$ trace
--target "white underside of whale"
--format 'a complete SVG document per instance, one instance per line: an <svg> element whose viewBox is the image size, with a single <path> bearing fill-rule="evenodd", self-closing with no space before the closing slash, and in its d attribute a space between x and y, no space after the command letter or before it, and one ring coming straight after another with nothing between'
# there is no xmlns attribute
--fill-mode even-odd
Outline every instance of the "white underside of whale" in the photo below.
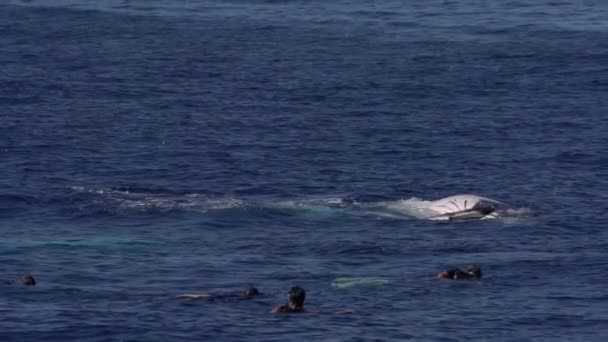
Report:
<svg viewBox="0 0 608 342"><path fill-rule="evenodd" d="M436 220L484 220L507 216L511 216L513 208L510 205L488 198L470 194L460 194L432 201L416 198L412 198L391 203L387 205L387 209L421 219Z"/></svg>
<svg viewBox="0 0 608 342"><path fill-rule="evenodd" d="M494 205L497 207L504 207L506 204L488 198L470 194L461 194L447 197L437 200L431 202L428 209L436 213L437 214L427 218L433 220L449 220L455 217L454 215L459 215L463 218L488 219L499 217L497 212L492 212L485 215L481 215L473 210L474 207L481 202Z"/></svg>

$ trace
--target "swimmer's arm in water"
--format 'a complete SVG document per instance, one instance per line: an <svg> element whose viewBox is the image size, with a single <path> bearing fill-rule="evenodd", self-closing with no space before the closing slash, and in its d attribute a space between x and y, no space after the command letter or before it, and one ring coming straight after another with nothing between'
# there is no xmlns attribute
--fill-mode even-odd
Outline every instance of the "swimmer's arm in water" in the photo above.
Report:
<svg viewBox="0 0 608 342"><path fill-rule="evenodd" d="M303 309L305 308L299 309L294 309L290 308L287 304L282 304L275 307L272 311L273 314L292 313L301 313L311 315L322 313L317 309L313 308ZM352 314L353 310L347 308L343 308L336 311L335 314L341 315L345 315Z"/></svg>
<svg viewBox="0 0 608 342"><path fill-rule="evenodd" d="M281 304L277 306L272 310L273 315L274 314L287 313L316 313L303 308L292 308L288 306L290 305L285 304Z"/></svg>
<svg viewBox="0 0 608 342"><path fill-rule="evenodd" d="M343 315L352 314L353 312L353 310L346 308L342 308L344 309L339 309L336 313L336 314Z"/></svg>

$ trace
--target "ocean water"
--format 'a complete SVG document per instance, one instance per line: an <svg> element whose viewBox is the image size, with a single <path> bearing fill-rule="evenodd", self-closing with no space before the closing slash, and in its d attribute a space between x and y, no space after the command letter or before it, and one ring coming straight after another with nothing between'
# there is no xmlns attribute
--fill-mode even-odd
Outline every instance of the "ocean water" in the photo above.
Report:
<svg viewBox="0 0 608 342"><path fill-rule="evenodd" d="M10 282L31 271L38 286L0 285L0 341L605 341L608 337L607 253L608 141L608 4L598 1L296 1L0 0L0 281ZM409 198L432 200L462 192L486 196L536 213L527 218L438 223L417 218L398 208ZM311 314L276 316L269 313L293 285L305 287ZM236 291L254 284L263 294L254 300L176 300L181 293ZM463 267L470 263L480 264L485 274L481 282L437 281L433 275L449 266ZM345 307L353 311L348 315L336 314Z"/></svg>

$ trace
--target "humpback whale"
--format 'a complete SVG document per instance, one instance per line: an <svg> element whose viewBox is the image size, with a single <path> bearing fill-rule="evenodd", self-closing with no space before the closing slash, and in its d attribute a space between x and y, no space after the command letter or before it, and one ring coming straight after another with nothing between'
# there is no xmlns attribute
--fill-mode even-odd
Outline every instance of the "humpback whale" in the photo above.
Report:
<svg viewBox="0 0 608 342"><path fill-rule="evenodd" d="M427 219L436 220L457 220L484 219L497 218L503 213L512 208L512 207L504 203L487 198L469 194L461 194L447 197L437 200L431 202L428 209L435 213Z"/></svg>

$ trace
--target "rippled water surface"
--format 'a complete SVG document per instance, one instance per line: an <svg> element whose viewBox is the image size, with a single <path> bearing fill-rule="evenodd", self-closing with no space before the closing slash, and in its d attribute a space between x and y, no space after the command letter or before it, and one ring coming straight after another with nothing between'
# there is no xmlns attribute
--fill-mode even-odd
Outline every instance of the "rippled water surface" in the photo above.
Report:
<svg viewBox="0 0 608 342"><path fill-rule="evenodd" d="M142 1L12 1L0 0L0 281L0 340L5 341L464 341L605 341L608 336L606 276L608 175L608 7L599 1L492 1ZM402 206L412 197L429 201L462 192L489 197L535 213L525 218L459 222L433 222L411 216ZM269 313L293 284L305 287L312 314L276 316ZM237 291L254 284L263 294L252 300L227 299L192 301L175 298L181 293ZM485 272L482 282L435 281L434 274L449 266L463 267L477 262ZM38 279L37 287L22 287L14 282L29 271ZM353 314L336 314L347 307Z"/></svg>

